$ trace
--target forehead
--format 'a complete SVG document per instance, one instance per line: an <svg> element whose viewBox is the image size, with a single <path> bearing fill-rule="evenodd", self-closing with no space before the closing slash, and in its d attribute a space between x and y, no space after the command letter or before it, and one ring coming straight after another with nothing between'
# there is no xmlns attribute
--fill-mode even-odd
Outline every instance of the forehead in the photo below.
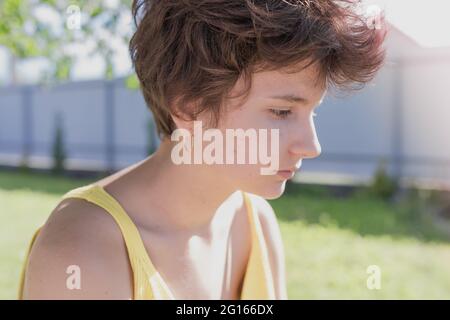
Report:
<svg viewBox="0 0 450 320"><path fill-rule="evenodd" d="M317 64L311 64L311 65L301 70L290 71L284 70L262 71L253 75L252 84L253 93L260 95L263 93L268 96L293 95L299 96L304 98L311 102L317 101L321 99L325 91L325 84L323 80L319 78L319 68Z"/></svg>
<svg viewBox="0 0 450 320"><path fill-rule="evenodd" d="M300 97L309 103L314 104L319 104L326 92L326 88L325 81L319 78L319 67L316 63L300 70L303 65L293 66L297 69L283 70L279 69L273 70L260 71L252 74L251 87L247 101L267 98L275 96L279 97L282 96ZM241 78L235 86L235 91L244 88L244 83ZM295 102L293 98L291 102Z"/></svg>

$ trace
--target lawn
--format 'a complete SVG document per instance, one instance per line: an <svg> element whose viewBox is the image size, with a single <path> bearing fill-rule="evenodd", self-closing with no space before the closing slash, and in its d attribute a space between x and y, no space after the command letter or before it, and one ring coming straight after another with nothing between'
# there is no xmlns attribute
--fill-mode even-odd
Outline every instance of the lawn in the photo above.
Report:
<svg viewBox="0 0 450 320"><path fill-rule="evenodd" d="M443 299L450 299L450 240L438 232L430 221L427 210L418 194L396 204L387 203L364 192L358 192L345 197L334 196L327 189L302 185L289 185L286 193L279 200L271 201L279 220L286 252L288 294L290 299ZM58 202L61 195L72 188L89 183L91 181L51 177L40 174L8 173L0 171L0 299L15 299L20 270L27 245L33 232L47 217ZM381 273L380 289L369 290L367 286L367 267L377 265Z"/></svg>

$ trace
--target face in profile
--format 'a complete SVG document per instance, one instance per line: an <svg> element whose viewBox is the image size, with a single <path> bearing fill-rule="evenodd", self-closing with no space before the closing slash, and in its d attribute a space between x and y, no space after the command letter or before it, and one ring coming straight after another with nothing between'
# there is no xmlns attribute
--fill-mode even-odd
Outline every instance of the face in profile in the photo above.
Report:
<svg viewBox="0 0 450 320"><path fill-rule="evenodd" d="M236 156L238 152L244 152L246 160L244 164L240 164L236 161L232 164L211 165L208 170L222 183L228 185L230 189L241 190L259 195L267 199L273 199L282 195L286 182L301 165L303 159L316 157L322 152L316 133L314 122L314 109L322 102L326 89L322 82L317 81L318 69L314 63L303 70L292 73L278 71L264 71L253 74L252 85L248 95L245 99L234 98L227 101L223 115L217 128L226 140L226 130L233 129L253 130L260 133L262 128L267 130L267 142L262 141L263 135L258 135L258 145L253 145L247 139L244 146L238 145L235 141L233 151ZM256 163L250 163L249 159L250 153L261 146L261 142L266 144L266 154L274 161L278 155L278 165L272 174L261 175L261 168L270 166L265 162L259 156ZM232 90L231 95L242 90L244 84L241 78ZM269 133L274 129L278 132L278 148L274 149L274 136ZM226 142L224 141L224 154ZM275 151L277 155L271 154Z"/></svg>

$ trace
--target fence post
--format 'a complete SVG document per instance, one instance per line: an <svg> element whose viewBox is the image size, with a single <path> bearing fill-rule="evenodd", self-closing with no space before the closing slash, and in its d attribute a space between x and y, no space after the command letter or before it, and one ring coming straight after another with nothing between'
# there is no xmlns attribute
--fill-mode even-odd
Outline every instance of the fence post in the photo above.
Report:
<svg viewBox="0 0 450 320"><path fill-rule="evenodd" d="M402 188L401 180L403 176L404 155L403 138L403 132L404 128L403 123L404 110L403 102L403 72L404 64L401 60L396 60L396 66L394 76L394 99L392 129L392 147L393 169L393 177L397 180L399 188Z"/></svg>
<svg viewBox="0 0 450 320"><path fill-rule="evenodd" d="M21 92L22 98L22 130L23 134L22 157L22 166L29 166L29 158L32 152L33 148L33 137L32 139L33 131L33 118L32 114L33 110L32 103L32 87L27 85L22 88Z"/></svg>

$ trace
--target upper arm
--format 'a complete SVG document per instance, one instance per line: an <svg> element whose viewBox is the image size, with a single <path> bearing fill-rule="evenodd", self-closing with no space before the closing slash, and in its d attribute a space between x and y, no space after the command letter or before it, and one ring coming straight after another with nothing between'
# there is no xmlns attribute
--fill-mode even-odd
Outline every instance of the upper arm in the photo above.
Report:
<svg viewBox="0 0 450 320"><path fill-rule="evenodd" d="M78 205L70 205L57 207L41 230L30 252L28 265L26 269L23 293L23 299L127 299L131 297L130 280L126 260L120 258L125 249L120 232L117 227L113 228L114 221L108 215L89 204L80 204L80 200L77 200Z"/></svg>
<svg viewBox="0 0 450 320"><path fill-rule="evenodd" d="M261 225L265 240L267 245L270 264L275 287L275 293L276 299L287 299L287 297L285 259L284 247L279 225L274 211L271 205L264 198L254 195L253 197L255 205Z"/></svg>

